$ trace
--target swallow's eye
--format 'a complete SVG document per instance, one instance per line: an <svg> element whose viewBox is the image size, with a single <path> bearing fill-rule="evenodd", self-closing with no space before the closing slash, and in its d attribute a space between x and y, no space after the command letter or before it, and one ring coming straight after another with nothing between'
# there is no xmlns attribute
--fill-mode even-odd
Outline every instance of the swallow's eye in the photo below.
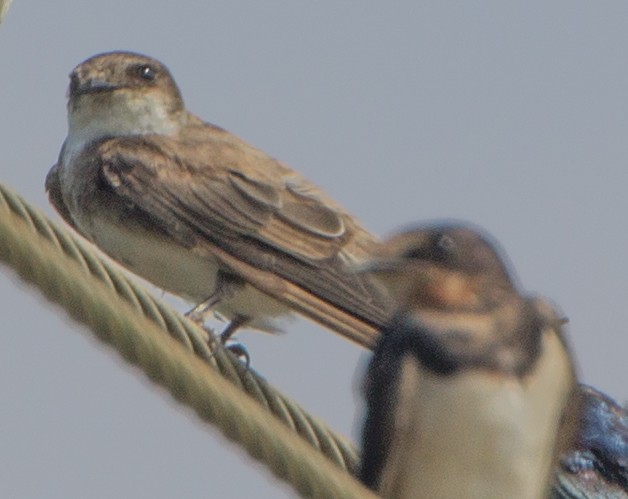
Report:
<svg viewBox="0 0 628 499"><path fill-rule="evenodd" d="M450 236L446 234L439 234L436 239L432 251L432 259L443 263L452 261L456 257L457 251L457 245L454 239Z"/></svg>
<svg viewBox="0 0 628 499"><path fill-rule="evenodd" d="M447 254L452 254L456 248L456 244L454 240L451 236L447 235L441 235L437 242L437 246L439 250Z"/></svg>
<svg viewBox="0 0 628 499"><path fill-rule="evenodd" d="M143 79L149 81L154 81L156 77L156 70L151 66L147 64L137 66L136 70L136 74L140 76Z"/></svg>
<svg viewBox="0 0 628 499"><path fill-rule="evenodd" d="M70 96L75 94L79 86L79 79L78 75L74 72L73 72L68 76L70 76L69 95Z"/></svg>

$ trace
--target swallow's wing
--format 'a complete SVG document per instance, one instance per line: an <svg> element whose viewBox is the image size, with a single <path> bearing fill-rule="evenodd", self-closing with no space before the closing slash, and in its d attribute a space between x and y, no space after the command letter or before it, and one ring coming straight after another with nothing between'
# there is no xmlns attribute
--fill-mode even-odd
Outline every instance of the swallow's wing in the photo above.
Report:
<svg viewBox="0 0 628 499"><path fill-rule="evenodd" d="M403 460L412 459L413 449L421 436L414 432L423 430L414 422L425 372L447 375L460 368L456 353L450 352L440 337L442 330L434 330L403 315L395 316L384 329L376 345L366 377L364 389L367 409L362 438L362 460L359 479L372 490L396 490L403 471L408 466Z"/></svg>
<svg viewBox="0 0 628 499"><path fill-rule="evenodd" d="M343 329L341 322L346 322L349 329L358 328L361 332L343 332L361 344L370 345L387 316L385 303L379 290L369 279L349 271L348 264L364 256L367 247L374 239L348 215L326 200L318 190L276 161L243 143L220 140L221 129L203 128L201 138L186 143L157 137L116 138L103 141L90 153L99 160L102 177L110 189L128 204L143 212L146 219L184 245L207 251L219 259L235 273L266 293L333 329Z"/></svg>
<svg viewBox="0 0 628 499"><path fill-rule="evenodd" d="M55 164L46 176L45 186L50 202L57 211L68 224L78 231L76 226L66 205L61 192L59 176L59 165Z"/></svg>
<svg viewBox="0 0 628 499"><path fill-rule="evenodd" d="M556 495L562 497L628 497L628 411L606 395L591 387L581 384L579 388L582 413L579 430L576 441L561 457L555 488Z"/></svg>
<svg viewBox="0 0 628 499"><path fill-rule="evenodd" d="M359 475L360 480L368 487L376 491L380 488L382 476L387 460L391 458L391 449L399 443L395 441L400 432L396 419L399 409L399 397L398 388L402 371L402 360L408 352L406 348L401 348L397 340L398 335L387 335L384 331L375 348L364 383L364 390L366 405L366 415L362 432L362 457Z"/></svg>

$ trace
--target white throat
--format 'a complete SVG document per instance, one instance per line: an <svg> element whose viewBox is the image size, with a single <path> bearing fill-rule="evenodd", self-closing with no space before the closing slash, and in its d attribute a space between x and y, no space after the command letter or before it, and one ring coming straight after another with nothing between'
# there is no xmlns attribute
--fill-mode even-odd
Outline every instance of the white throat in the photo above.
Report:
<svg viewBox="0 0 628 499"><path fill-rule="evenodd" d="M147 92L138 96L122 91L116 93L94 94L82 97L68 105L68 133L61 152L60 161L63 167L61 173L63 183L76 174L73 170L77 167L74 160L88 145L94 141L110 137L153 134L173 135L181 128L186 112L172 114L167 107L167 102L159 94Z"/></svg>
<svg viewBox="0 0 628 499"><path fill-rule="evenodd" d="M180 117L178 113L173 116L169 111L163 99L159 94L147 93L137 96L124 92L109 94L95 94L83 97L68 105L68 137L89 141L105 137L129 135L154 134L162 134L169 135L175 132L180 126Z"/></svg>

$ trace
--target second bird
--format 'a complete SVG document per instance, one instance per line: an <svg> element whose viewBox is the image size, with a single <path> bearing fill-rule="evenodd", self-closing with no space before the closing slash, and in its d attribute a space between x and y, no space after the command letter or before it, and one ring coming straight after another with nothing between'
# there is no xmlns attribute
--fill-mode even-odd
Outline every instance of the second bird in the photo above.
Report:
<svg viewBox="0 0 628 499"><path fill-rule="evenodd" d="M377 257L361 269L376 275L390 289L399 307L388 326L384 328L369 368L365 390L368 411L363 432L363 455L361 479L385 498L500 498L539 499L547 496L559 452L570 446L578 425L578 406L572 362L560 331L561 321L545 301L520 294L493 241L465 225L437 224L405 232L384 243Z"/></svg>
<svg viewBox="0 0 628 499"><path fill-rule="evenodd" d="M191 315L200 321L208 310L214 310L231 320L230 332L243 325L266 331L277 330L276 318L295 310L364 346L371 346L387 315L385 301L367 276L358 276L347 268L369 255L376 239L331 199L295 171L219 127L206 123L186 110L179 89L166 67L152 58L129 52L113 52L95 56L76 67L70 75L68 110L68 133L57 163L50 172L45 183L52 203L68 223L120 263L159 287L199 304Z"/></svg>

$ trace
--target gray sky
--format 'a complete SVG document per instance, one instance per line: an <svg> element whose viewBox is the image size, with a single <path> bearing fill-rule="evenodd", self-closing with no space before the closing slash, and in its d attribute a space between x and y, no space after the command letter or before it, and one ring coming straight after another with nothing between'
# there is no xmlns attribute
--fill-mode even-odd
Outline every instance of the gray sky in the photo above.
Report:
<svg viewBox="0 0 628 499"><path fill-rule="evenodd" d="M69 70L92 54L115 49L137 50L166 62L179 84L189 109L208 121L221 125L301 171L335 197L377 234L386 235L411 222L443 217L467 219L486 228L502 243L526 290L552 298L570 319L569 332L583 379L622 401L628 399L625 321L628 293L627 164L628 158L628 3L623 1L487 2L320 2L250 1L177 2L156 0L31 2L16 0L0 28L0 179L59 221L45 199L44 177L55 160L66 132L65 95ZM10 273L0 267L0 496L9 498L210 497L285 497L292 492L145 380ZM358 348L312 324L297 319L283 336L239 333L249 349L256 369L340 432L356 437L361 417L356 388L366 355Z"/></svg>

